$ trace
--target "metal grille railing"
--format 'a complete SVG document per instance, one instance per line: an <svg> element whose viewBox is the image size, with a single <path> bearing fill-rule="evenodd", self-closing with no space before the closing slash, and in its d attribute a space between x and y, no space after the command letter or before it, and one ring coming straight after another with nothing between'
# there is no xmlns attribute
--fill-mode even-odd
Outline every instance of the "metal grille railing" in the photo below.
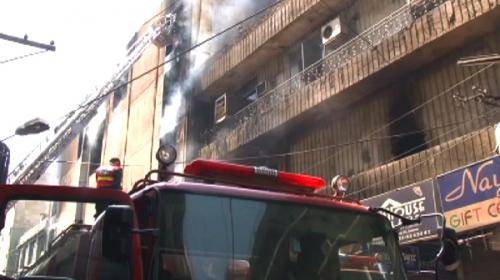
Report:
<svg viewBox="0 0 500 280"><path fill-rule="evenodd" d="M304 92L307 86L319 78L343 66L355 57L372 48L411 25L415 19L424 15L448 0L418 0L404 5L377 23L362 32L326 56L295 75L275 88L270 90L258 99L228 118L222 128L213 128L202 135L207 143L212 142L211 146L220 151L227 151L227 140L230 132L235 134L235 130L244 132L249 141L266 131L263 122L269 119L269 114L273 114L277 118L292 104L292 100ZM210 149L207 145L205 149Z"/></svg>

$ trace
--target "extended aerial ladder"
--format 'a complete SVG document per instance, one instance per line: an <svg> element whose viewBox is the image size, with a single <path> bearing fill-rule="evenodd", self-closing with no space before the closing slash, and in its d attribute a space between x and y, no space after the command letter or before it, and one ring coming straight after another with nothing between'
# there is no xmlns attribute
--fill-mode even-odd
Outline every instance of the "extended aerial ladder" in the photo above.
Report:
<svg viewBox="0 0 500 280"><path fill-rule="evenodd" d="M90 98L76 109L66 116L53 136L43 143L39 151L29 155L20 163L15 167L9 176L9 182L12 184L25 184L32 183L38 179L46 170L50 164L75 137L78 136L96 114L98 109L108 98L112 92L123 85L120 79L132 66L151 43L160 46L164 46L171 41L170 37L175 17L174 13L159 16L151 25L144 35L133 44L129 49L125 60L119 66L107 83Z"/></svg>

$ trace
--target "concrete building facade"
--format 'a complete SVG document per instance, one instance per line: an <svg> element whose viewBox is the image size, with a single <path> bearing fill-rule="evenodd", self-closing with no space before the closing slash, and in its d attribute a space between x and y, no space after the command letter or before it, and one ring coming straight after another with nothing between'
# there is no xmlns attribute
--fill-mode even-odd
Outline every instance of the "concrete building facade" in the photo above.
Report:
<svg viewBox="0 0 500 280"><path fill-rule="evenodd" d="M497 63L468 67L456 66L460 58L497 53L500 48L500 2L492 0L441 0L397 1L287 0L274 7L227 46L219 50L208 59L189 100L187 144L189 158L203 157L316 175L329 180L339 174L348 175L353 183L349 191L351 197L364 199L417 183L494 156L494 149L497 145L493 126L500 118L498 107L467 98L481 93L495 97L499 95L500 70ZM477 258L464 258L462 270L454 276L460 279L495 279L490 262L482 263L478 259L489 259L500 254L495 248L467 243ZM480 232L490 233L484 242L494 244L499 240L496 225L458 232L464 241Z"/></svg>

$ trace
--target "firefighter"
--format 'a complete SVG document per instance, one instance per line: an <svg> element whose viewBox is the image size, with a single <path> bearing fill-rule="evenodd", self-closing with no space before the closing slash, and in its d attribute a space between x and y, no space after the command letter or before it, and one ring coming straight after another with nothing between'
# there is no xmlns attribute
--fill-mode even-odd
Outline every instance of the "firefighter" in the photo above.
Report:
<svg viewBox="0 0 500 280"><path fill-rule="evenodd" d="M122 190L122 186L123 170L120 160L117 158L111 158L109 162L111 164L108 166L103 166L99 167L96 171L96 181L98 189L109 189ZM100 203L96 203L96 214L93 216L97 218L107 207L108 203L99 202Z"/></svg>

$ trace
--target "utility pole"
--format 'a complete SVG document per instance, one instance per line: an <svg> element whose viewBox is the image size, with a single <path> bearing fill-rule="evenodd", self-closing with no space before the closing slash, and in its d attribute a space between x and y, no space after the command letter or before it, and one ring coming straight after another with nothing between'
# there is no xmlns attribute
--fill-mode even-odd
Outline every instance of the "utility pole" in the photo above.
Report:
<svg viewBox="0 0 500 280"><path fill-rule="evenodd" d="M0 34L0 39L3 39L9 41L38 48L44 49L48 51L55 51L55 46L53 41L52 41L48 44L41 43L29 40L28 41L28 36L26 35L22 38L17 37L1 33Z"/></svg>

